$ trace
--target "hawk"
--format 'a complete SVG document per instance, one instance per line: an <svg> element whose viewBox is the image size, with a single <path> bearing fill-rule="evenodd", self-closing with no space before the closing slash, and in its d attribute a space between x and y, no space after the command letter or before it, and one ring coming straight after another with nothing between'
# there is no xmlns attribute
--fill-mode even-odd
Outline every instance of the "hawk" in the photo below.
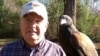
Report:
<svg viewBox="0 0 100 56"><path fill-rule="evenodd" d="M59 38L59 42L62 47L67 55L68 56L98 56L98 53L97 52L94 44L89 37L85 34L79 31L78 30L73 23L72 18L70 16L66 15L61 15L59 19L59 31L58 29L59 33L58 31Z"/></svg>

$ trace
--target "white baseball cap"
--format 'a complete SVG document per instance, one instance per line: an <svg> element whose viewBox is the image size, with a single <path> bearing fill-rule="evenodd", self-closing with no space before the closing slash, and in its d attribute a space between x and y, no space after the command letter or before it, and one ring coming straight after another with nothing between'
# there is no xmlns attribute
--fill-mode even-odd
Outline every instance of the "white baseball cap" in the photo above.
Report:
<svg viewBox="0 0 100 56"><path fill-rule="evenodd" d="M45 5L37 1L35 1L33 0L28 2L22 6L21 15L20 17L22 18L25 14L32 12L33 12L41 16L41 18L42 16L44 20L45 18L48 22L48 18L47 11Z"/></svg>

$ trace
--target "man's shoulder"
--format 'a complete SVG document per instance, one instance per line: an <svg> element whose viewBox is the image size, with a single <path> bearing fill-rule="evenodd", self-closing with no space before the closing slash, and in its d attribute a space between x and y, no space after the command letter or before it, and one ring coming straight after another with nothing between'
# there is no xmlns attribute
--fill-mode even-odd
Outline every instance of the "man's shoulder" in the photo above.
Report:
<svg viewBox="0 0 100 56"><path fill-rule="evenodd" d="M65 52L64 51L61 46L57 43L52 42L48 40L46 40L46 42L49 46L50 49L51 47L52 52L59 56L66 56Z"/></svg>

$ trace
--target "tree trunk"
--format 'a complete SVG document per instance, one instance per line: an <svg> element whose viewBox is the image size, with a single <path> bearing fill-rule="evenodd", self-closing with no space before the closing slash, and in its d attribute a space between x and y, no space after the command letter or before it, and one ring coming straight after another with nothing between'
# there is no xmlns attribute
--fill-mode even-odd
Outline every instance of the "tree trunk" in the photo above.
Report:
<svg viewBox="0 0 100 56"><path fill-rule="evenodd" d="M76 25L76 0L64 0L64 14L68 15L72 18L75 25Z"/></svg>

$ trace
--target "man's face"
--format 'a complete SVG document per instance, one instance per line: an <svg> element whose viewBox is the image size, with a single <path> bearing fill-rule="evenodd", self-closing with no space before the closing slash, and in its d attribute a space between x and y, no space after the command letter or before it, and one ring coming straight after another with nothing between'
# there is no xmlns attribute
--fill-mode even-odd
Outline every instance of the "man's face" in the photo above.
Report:
<svg viewBox="0 0 100 56"><path fill-rule="evenodd" d="M20 27L21 33L23 37L24 40L29 44L33 43L36 44L41 41L44 37L44 35L46 31L48 24L48 22L46 21L40 16L35 13L28 13L30 14L26 14L23 18L20 19Z"/></svg>

